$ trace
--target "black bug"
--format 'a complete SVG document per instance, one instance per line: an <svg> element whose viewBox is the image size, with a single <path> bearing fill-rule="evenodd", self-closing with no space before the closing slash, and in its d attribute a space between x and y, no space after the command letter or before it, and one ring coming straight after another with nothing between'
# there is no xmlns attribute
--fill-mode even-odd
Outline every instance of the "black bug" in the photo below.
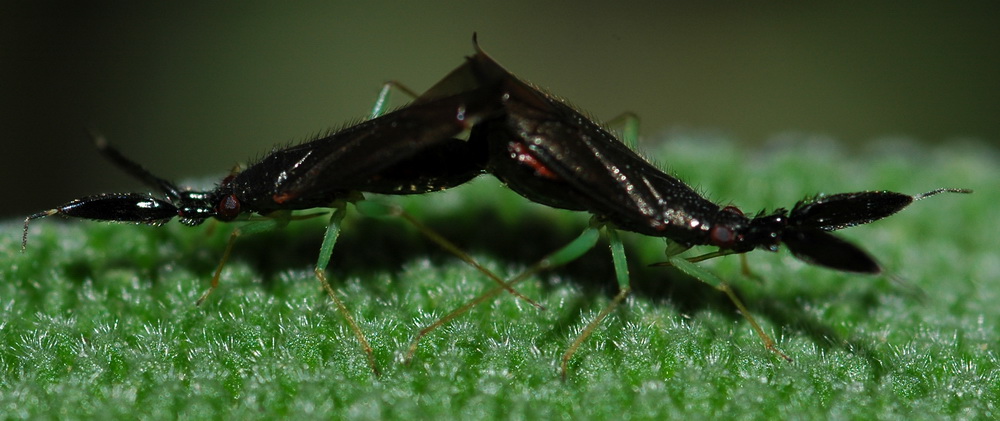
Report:
<svg viewBox="0 0 1000 421"><path fill-rule="evenodd" d="M580 237L506 283L435 234L422 229L432 239L484 272L500 286L419 332L406 357L411 359L421 337L475 305L506 290L524 299L511 286L530 274L574 260L597 244L599 230L608 236L620 293L579 335L562 357L562 374L577 349L603 319L627 296L630 290L625 250L615 231L624 230L667 239L667 264L725 292L741 311L769 349L785 357L726 283L693 262L760 249L776 251L782 242L801 260L841 271L875 274L882 268L866 251L833 235L829 232L885 218L917 200L943 192L969 193L963 189L940 189L914 196L885 191L838 194L801 201L790 211L782 209L749 217L736 207L719 205L704 198L681 181L651 165L611 133L560 100L518 79L477 47L475 55L405 107L307 143L275 151L249 167L222 180L212 191L186 191L142 168L100 140L97 146L110 161L163 195L127 193L90 196L26 217L22 247L26 246L30 221L53 215L110 221L160 224L177 217L186 225L197 225L210 218L226 221L250 221L235 231L209 289L198 302L216 287L220 272L237 234L279 225L293 218L292 211L320 207L334 208L316 266L316 275L350 325L377 373L373 352L354 320L329 285L324 274L348 203L360 201L361 193L416 194L457 186L487 170L524 198L553 207L592 213L595 222ZM719 250L692 257L680 256L689 248L701 245L714 246ZM376 207L371 213L401 214L396 210Z"/></svg>
<svg viewBox="0 0 1000 421"><path fill-rule="evenodd" d="M463 183L480 173L481 165L471 160L449 159L454 155L472 156L467 151L469 143L452 137L471 127L491 109L481 102L467 102L474 95L460 95L416 104L303 144L274 151L244 170L225 178L213 190L201 192L180 189L171 182L155 176L111 147L100 137L97 142L98 148L110 161L149 186L159 190L163 198L147 194L105 194L78 199L56 208L31 215L26 220L23 247L27 238L27 223L34 219L54 215L109 221L160 224L176 217L186 225L198 225L210 218L230 222L251 213L265 215L273 212L325 207L337 200L346 199L352 191L397 194L415 194L444 189Z"/></svg>
<svg viewBox="0 0 1000 421"><path fill-rule="evenodd" d="M823 196L799 202L790 212L783 209L750 217L734 206L721 206L704 198L686 184L651 165L610 132L561 101L524 82L507 71L476 46L476 53L437 86L458 90L485 92L502 100L502 112L475 125L469 142L484 142L489 152L487 170L516 192L532 201L559 208L589 212L608 235L621 292L608 307L590 324L563 355L562 370L564 375L570 358L598 324L630 291L624 250L613 230L618 229L667 239L667 264L723 290L741 310L768 348L787 359L777 348L725 282L691 262L758 249L776 251L782 242L802 261L842 271L873 274L881 272L881 267L868 253L828 232L867 223L892 215L917 200L943 192L970 193L964 189L940 189L914 196L884 190ZM581 237L527 272L531 272L571 261L593 246L598 238L589 228ZM717 251L690 258L679 257L681 252L698 245L715 246ZM420 337L466 310L467 305L421 332L411 347L409 357L413 355ZM482 296L477 302L495 295L498 291ZM521 276L509 282L516 283L526 276Z"/></svg>
<svg viewBox="0 0 1000 421"><path fill-rule="evenodd" d="M327 282L324 274L348 203L360 201L362 192L390 194L416 194L445 189L461 184L482 173L486 158L482 145L454 138L499 110L498 98L473 91L455 95L436 95L432 92L418 98L410 105L309 142L272 152L254 164L223 179L214 189L203 191L184 190L167 180L156 176L112 147L101 137L95 136L98 149L112 163L161 194L119 193L89 196L28 216L23 224L22 251L26 248L30 221L52 215L106 221L160 225L176 217L185 225L196 226L211 218L223 221L249 221L234 232L209 288L198 301L199 305L217 286L222 268L229 256L237 235L279 226L296 217L291 211L331 206L333 210L316 266L316 275L347 320L365 351L373 370L378 372L371 349L359 328ZM499 284L504 285L503 280L481 266L448 242L397 209L368 204L364 207L374 214L392 214L405 217L433 240L483 272ZM537 306L534 302L507 287L512 293ZM377 103L374 115L381 114Z"/></svg>

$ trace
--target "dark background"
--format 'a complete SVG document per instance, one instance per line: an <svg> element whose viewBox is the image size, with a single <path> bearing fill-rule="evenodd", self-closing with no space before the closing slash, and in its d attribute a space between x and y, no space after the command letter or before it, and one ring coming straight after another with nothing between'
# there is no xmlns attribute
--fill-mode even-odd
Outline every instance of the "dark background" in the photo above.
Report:
<svg viewBox="0 0 1000 421"><path fill-rule="evenodd" d="M483 47L510 70L605 120L627 110L640 114L646 137L673 127L720 132L752 145L784 131L826 134L852 145L887 136L901 136L925 143L953 142L970 138L995 143L1000 139L1000 7L998 2L771 2L765 5L723 1L708 6L673 2L542 2L533 1L424 3L418 2L295 2L293 6L257 1L195 5L123 4L118 6L52 2L5 4L0 15L0 185L3 189L0 217L22 216L83 195L109 191L147 190L112 168L95 153L85 129L94 126L129 155L164 177L175 179L225 174L235 163L254 159L274 145L304 140L317 133L365 116L382 82L395 78L423 91L473 52L470 35L477 30Z"/></svg>

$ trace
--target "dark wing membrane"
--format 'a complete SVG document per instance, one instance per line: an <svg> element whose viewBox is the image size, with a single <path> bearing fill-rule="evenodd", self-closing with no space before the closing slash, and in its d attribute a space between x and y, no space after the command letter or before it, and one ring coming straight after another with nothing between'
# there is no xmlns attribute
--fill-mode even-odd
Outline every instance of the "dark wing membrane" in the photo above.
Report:
<svg viewBox="0 0 1000 421"><path fill-rule="evenodd" d="M607 218L622 228L648 235L665 236L687 243L694 231L682 227L689 224L692 218L708 218L718 211L718 206L702 198L689 187L650 164L611 134L569 106L511 77L502 89L509 99L505 103L510 141L521 142L545 168L555 174L581 197L583 208Z"/></svg>
<svg viewBox="0 0 1000 421"><path fill-rule="evenodd" d="M345 187L350 188L351 184L366 179L388 167L434 145L449 141L476 123L497 111L498 105L488 106L477 90L470 92L413 105L352 127L345 139L336 135L331 138L321 139L316 161L302 165L305 170L303 176L287 182L282 193L293 194L311 189L317 186Z"/></svg>
<svg viewBox="0 0 1000 421"><path fill-rule="evenodd" d="M485 169L487 158L486 145L482 142L473 142L463 139L450 139L420 151L407 159L399 161L368 178L353 184L353 190L365 192L388 194L417 194L446 189L462 184L481 174Z"/></svg>
<svg viewBox="0 0 1000 421"><path fill-rule="evenodd" d="M311 142L275 152L236 176L230 184L246 196L284 203L297 203L303 207L323 205L334 193L356 190L384 170L438 145L455 141L453 138L477 122L495 113L499 106L483 97L479 91L468 92L411 105L375 119L364 122ZM268 203L254 203L259 208L266 208ZM268 180L262 186L251 181Z"/></svg>

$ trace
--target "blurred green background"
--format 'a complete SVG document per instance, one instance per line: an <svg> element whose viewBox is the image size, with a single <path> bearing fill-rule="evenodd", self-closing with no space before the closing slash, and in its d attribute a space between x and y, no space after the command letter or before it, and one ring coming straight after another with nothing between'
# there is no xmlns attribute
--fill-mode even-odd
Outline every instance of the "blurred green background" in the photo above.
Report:
<svg viewBox="0 0 1000 421"><path fill-rule="evenodd" d="M767 5L728 1L707 5L672 2L611 2L465 1L427 5L420 2L296 2L292 4L248 1L205 4L26 2L4 5L0 18L0 64L0 177L5 198L0 204L0 217L22 216L90 193L143 189L100 159L91 146L85 127L96 127L129 155L164 177L175 179L225 173L236 163L255 159L275 145L295 142L365 116L384 80L396 79L423 91L472 53L471 34L477 30L483 47L509 69L605 120L627 110L640 114L646 138L669 128L720 131L750 145L787 131L816 133L854 144L894 135L932 144L970 139L1000 141L1000 2L771 2Z"/></svg>

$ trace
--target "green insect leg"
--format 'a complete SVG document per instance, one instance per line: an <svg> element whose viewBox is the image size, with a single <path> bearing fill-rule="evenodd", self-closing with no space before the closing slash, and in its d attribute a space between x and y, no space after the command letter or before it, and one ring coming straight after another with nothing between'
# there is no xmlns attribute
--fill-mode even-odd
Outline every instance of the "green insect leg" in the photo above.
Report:
<svg viewBox="0 0 1000 421"><path fill-rule="evenodd" d="M342 223L347 211L347 202L339 201L334 204L328 227L323 240L315 269L315 273L323 288L332 299L357 339L368 361L371 368L376 375L380 375L373 351L364 334L346 306L337 294L328 281L325 272L341 229Z"/></svg>
<svg viewBox="0 0 1000 421"><path fill-rule="evenodd" d="M599 228L591 227L584 231L581 235L565 246L542 259L516 277L505 283L505 286L499 286L479 296L449 313L440 319L420 330L412 342L404 359L408 365L414 357L420 341L427 335L439 327L453 320L480 304L494 298L508 288L526 279L536 273L568 263L578 258L594 247L599 239Z"/></svg>
<svg viewBox="0 0 1000 421"><path fill-rule="evenodd" d="M208 297L212 292L218 288L221 275L223 269L231 255L237 239L241 235L265 231L285 226L291 218L290 212L283 211L281 212L276 212L260 220L249 222L233 230L228 241L222 257L213 275L209 289L202 294L196 302L196 306L200 306Z"/></svg>
<svg viewBox="0 0 1000 421"><path fill-rule="evenodd" d="M727 254L718 252L690 258L679 257L679 252L684 250L672 244L667 250L668 260L667 264L676 268L682 272L721 291L727 295L762 340L766 348L787 361L793 360L778 349L774 340L764 331L744 304L738 297L732 288L724 281L713 273L692 263Z"/></svg>
<svg viewBox="0 0 1000 421"><path fill-rule="evenodd" d="M478 270L499 285L503 289L516 297L541 310L546 310L542 305L512 288L510 284L479 263L470 255L435 231L418 220L398 206L384 204L372 201L357 201L355 206L361 214L371 217L396 217L404 220L413 226L424 235L442 248Z"/></svg>
<svg viewBox="0 0 1000 421"><path fill-rule="evenodd" d="M396 89L402 92L411 98L417 98L419 95L414 91L399 82L393 81L387 81L380 90L372 109L369 119L374 119L384 114L389 108L390 99L392 90Z"/></svg>
<svg viewBox="0 0 1000 421"><path fill-rule="evenodd" d="M567 376L569 361L586 339L592 335L594 331L602 322L629 294L631 289L627 263L623 245L615 229L608 227L604 227L608 238L617 280L619 287L619 292L605 308L587 325L570 345L561 357L560 372L563 379Z"/></svg>

